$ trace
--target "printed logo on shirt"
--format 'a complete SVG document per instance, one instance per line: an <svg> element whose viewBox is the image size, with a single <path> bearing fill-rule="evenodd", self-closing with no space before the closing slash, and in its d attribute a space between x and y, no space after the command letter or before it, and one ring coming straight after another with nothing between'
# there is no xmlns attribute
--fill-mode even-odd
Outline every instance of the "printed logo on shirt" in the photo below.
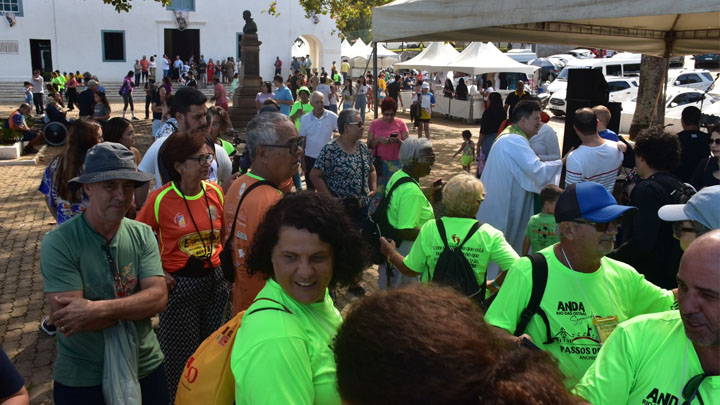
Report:
<svg viewBox="0 0 720 405"><path fill-rule="evenodd" d="M452 241L457 245L458 245L462 242L460 238L455 234L453 234L452 237Z"/></svg>
<svg viewBox="0 0 720 405"><path fill-rule="evenodd" d="M586 315L584 306L582 302L568 301L566 302L558 301L558 303L556 315Z"/></svg>
<svg viewBox="0 0 720 405"><path fill-rule="evenodd" d="M583 360L594 360L599 352L601 343L599 337L593 327L587 325L585 330L574 333L568 332L565 328L561 328L559 332L555 335L554 340L561 344L559 346L561 353L572 355L576 355Z"/></svg>
<svg viewBox="0 0 720 405"><path fill-rule="evenodd" d="M185 218L183 214L177 213L179 214L176 214L173 220L173 221L178 227L182 228L186 227L187 224L186 223Z"/></svg>
<svg viewBox="0 0 720 405"><path fill-rule="evenodd" d="M137 284L137 276L132 269L132 263L130 263L118 270L118 274L114 274L115 288L116 296L119 298L123 297L127 297L135 288Z"/></svg>
<svg viewBox="0 0 720 405"><path fill-rule="evenodd" d="M211 221L215 221L218 217L218 212L217 208L213 205L210 205L209 208L210 213L210 217Z"/></svg>
<svg viewBox="0 0 720 405"><path fill-rule="evenodd" d="M643 399L642 404L647 405L679 405L679 398L676 396L669 393L663 393L657 388L653 388L647 396Z"/></svg>
<svg viewBox="0 0 720 405"><path fill-rule="evenodd" d="M215 229L213 238L212 239L213 243L209 244L211 231L202 231L200 235L197 233L193 233L185 235L178 240L178 249L189 256L202 257L212 255L215 250L217 243L220 239L220 230ZM207 251L208 248L211 251Z"/></svg>

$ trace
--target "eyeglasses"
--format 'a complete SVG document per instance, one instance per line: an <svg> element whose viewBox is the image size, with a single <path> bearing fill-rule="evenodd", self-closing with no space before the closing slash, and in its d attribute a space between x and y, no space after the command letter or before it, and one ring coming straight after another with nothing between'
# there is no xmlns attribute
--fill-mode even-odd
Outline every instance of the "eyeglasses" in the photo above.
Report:
<svg viewBox="0 0 720 405"><path fill-rule="evenodd" d="M201 155L190 157L186 160L193 160L197 162L202 165L207 165L211 164L215 157L215 155L213 154L201 154Z"/></svg>
<svg viewBox="0 0 720 405"><path fill-rule="evenodd" d="M719 145L720 145L720 138L715 138L717 139L709 139L708 143L711 145L714 143L714 144Z"/></svg>
<svg viewBox="0 0 720 405"><path fill-rule="evenodd" d="M362 128L363 126L363 125L362 121L358 121L358 122L347 123L347 125L352 125L350 126L354 125L358 127L358 128Z"/></svg>
<svg viewBox="0 0 720 405"><path fill-rule="evenodd" d="M274 148L286 148L288 149L290 154L294 155L298 152L299 148L299 140L294 140L289 143L284 145L268 144L260 144L259 146L269 147Z"/></svg>
<svg viewBox="0 0 720 405"><path fill-rule="evenodd" d="M677 239L681 238L683 233L697 233L697 232L693 227L689 227L683 226L684 222L680 221L682 222L674 222L672 225L673 233L673 237Z"/></svg>
<svg viewBox="0 0 720 405"><path fill-rule="evenodd" d="M704 373L696 375L689 380L685 385L682 390L682 395L684 400L683 405L689 405L694 400L696 396L699 396L699 389L701 384L708 375ZM702 404L702 400L700 396L701 402Z"/></svg>
<svg viewBox="0 0 720 405"><path fill-rule="evenodd" d="M589 221L577 220L573 220L569 222L571 222L588 225L594 226L597 231L603 233L607 231L611 224L615 226L616 230L619 225L620 225L622 221L622 216L612 221L605 223L597 223Z"/></svg>

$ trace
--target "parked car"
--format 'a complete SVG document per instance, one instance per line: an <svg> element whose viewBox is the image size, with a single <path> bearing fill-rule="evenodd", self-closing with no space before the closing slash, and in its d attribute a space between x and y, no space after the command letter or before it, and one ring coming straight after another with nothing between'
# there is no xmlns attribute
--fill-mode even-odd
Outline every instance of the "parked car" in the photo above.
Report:
<svg viewBox="0 0 720 405"><path fill-rule="evenodd" d="M568 54L569 54L579 59L593 59L596 57L595 56L591 50L587 49L580 48L564 52Z"/></svg>
<svg viewBox="0 0 720 405"><path fill-rule="evenodd" d="M569 54L556 54L546 57L556 62L556 64L561 65L564 69L564 67L572 62L577 60L578 59Z"/></svg>
<svg viewBox="0 0 720 405"><path fill-rule="evenodd" d="M623 102L631 99L637 96L638 88L638 82L636 78L611 77L607 77L606 80L608 84L609 92L609 102ZM563 89L552 94L548 103L548 107L555 116L561 116L566 114L567 105L566 100L566 89Z"/></svg>
<svg viewBox="0 0 720 405"><path fill-rule="evenodd" d="M530 49L514 49L506 51L507 56L516 61L521 63L526 64L530 61L536 59L537 55Z"/></svg>
<svg viewBox="0 0 720 405"><path fill-rule="evenodd" d="M558 75L562 68L552 60L548 58L538 58L528 62L528 65L532 65L540 67L540 77L542 81L553 81Z"/></svg>
<svg viewBox="0 0 720 405"><path fill-rule="evenodd" d="M668 132L675 133L683 130L679 123L682 112L686 107L693 106L700 108L704 111L708 107L712 105L716 100L702 91L696 89L686 88L668 87L665 105L665 125L674 124L667 128ZM624 133L628 133L636 107L637 97L622 103L622 110L620 124L620 132Z"/></svg>
<svg viewBox="0 0 720 405"><path fill-rule="evenodd" d="M684 61L685 57L681 55L682 56L674 56L670 57L669 64L669 66L677 66L679 65L680 67L684 66Z"/></svg>
<svg viewBox="0 0 720 405"><path fill-rule="evenodd" d="M672 86L694 88L704 91L712 86L714 79L711 73L707 70L686 70L683 69L679 70L668 70L668 84Z"/></svg>
<svg viewBox="0 0 720 405"><path fill-rule="evenodd" d="M574 69L600 69L606 77L616 76L620 77L639 76L641 59L641 55L637 54L622 53L618 54L611 58L605 58L582 60L576 60L567 65L559 74L556 80L551 83L547 89L550 94L567 88L567 79L569 70Z"/></svg>
<svg viewBox="0 0 720 405"><path fill-rule="evenodd" d="M719 66L720 64L720 53L708 53L710 54L694 55L695 65L696 68L700 66L706 65L710 65Z"/></svg>

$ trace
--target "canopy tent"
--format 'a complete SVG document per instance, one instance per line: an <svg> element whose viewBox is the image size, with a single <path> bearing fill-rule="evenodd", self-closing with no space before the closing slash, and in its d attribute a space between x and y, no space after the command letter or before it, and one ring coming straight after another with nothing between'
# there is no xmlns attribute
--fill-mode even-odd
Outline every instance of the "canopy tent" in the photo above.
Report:
<svg viewBox="0 0 720 405"><path fill-rule="evenodd" d="M575 0L506 0L499 2L468 0L397 0L392 3L373 9L373 40L377 42L423 40L441 41L456 40L509 41L574 45L613 49L659 56L695 54L717 52L720 47L720 0L638 0L630 3L625 0L608 0L601 2L579 2Z"/></svg>
<svg viewBox="0 0 720 405"><path fill-rule="evenodd" d="M475 75L496 72L515 72L524 73L530 76L540 67L520 63L512 59L498 49L491 43L473 42L453 61L446 65L447 70L458 71Z"/></svg>
<svg viewBox="0 0 720 405"><path fill-rule="evenodd" d="M414 57L406 61L394 64L395 69L422 69L430 71L438 67L445 67L450 62L456 59L460 54L452 45L442 42L432 42L430 45Z"/></svg>
<svg viewBox="0 0 720 405"><path fill-rule="evenodd" d="M349 57L351 66L358 68L364 68L366 64L368 59L368 55L372 53L373 48L370 46L365 44L362 39L358 38L351 48Z"/></svg>
<svg viewBox="0 0 720 405"><path fill-rule="evenodd" d="M377 44L378 68L387 68L391 66L400 61L400 55L394 52L389 50L382 44ZM367 55L366 59L372 57L372 47L371 50Z"/></svg>
<svg viewBox="0 0 720 405"><path fill-rule="evenodd" d="M352 46L347 40L348 39L343 39L342 43L341 44L341 57L348 57L349 59Z"/></svg>

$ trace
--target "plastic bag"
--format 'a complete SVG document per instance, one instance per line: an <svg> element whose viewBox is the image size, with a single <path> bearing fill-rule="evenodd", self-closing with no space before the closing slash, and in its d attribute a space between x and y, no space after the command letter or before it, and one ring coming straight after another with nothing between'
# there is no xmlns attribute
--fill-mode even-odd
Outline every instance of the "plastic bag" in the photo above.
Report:
<svg viewBox="0 0 720 405"><path fill-rule="evenodd" d="M139 359L137 331L134 322L122 320L117 324L104 330L104 338L105 344L102 389L106 405L140 405L142 401L141 387L138 378L138 367Z"/></svg>

